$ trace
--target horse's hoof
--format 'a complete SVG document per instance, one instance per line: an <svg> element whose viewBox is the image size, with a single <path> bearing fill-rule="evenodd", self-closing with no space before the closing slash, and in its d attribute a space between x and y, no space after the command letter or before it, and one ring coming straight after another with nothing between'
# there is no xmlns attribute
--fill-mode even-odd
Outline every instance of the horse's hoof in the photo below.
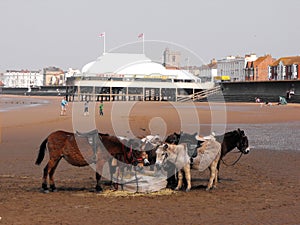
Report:
<svg viewBox="0 0 300 225"><path fill-rule="evenodd" d="M208 187L207 186L206 191L209 191L213 189L209 187Z"/></svg>
<svg viewBox="0 0 300 225"><path fill-rule="evenodd" d="M186 191L186 192L190 192L191 189L187 188Z"/></svg>
<svg viewBox="0 0 300 225"><path fill-rule="evenodd" d="M103 190L100 186L96 186L95 190L98 194L99 193L103 192Z"/></svg>
<svg viewBox="0 0 300 225"><path fill-rule="evenodd" d="M42 186L42 190L48 190L48 187L46 183L43 183Z"/></svg>
<svg viewBox="0 0 300 225"><path fill-rule="evenodd" d="M167 183L166 189L167 188L174 190L176 189L176 185L178 184L175 185L171 183Z"/></svg>
<svg viewBox="0 0 300 225"><path fill-rule="evenodd" d="M119 189L117 188L113 185L111 185L110 188L110 190L115 191L117 191Z"/></svg>
<svg viewBox="0 0 300 225"><path fill-rule="evenodd" d="M46 194L50 193L49 192L49 190L47 189L43 189L39 192Z"/></svg>
<svg viewBox="0 0 300 225"><path fill-rule="evenodd" d="M50 185L50 191L53 192L57 192L57 190L55 186L56 185Z"/></svg>

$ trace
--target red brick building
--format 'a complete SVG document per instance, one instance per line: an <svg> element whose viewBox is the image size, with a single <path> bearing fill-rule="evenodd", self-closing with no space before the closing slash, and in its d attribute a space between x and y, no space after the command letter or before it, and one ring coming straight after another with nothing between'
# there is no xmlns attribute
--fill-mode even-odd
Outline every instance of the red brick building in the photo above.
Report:
<svg viewBox="0 0 300 225"><path fill-rule="evenodd" d="M269 80L269 64L270 66L273 62L274 64L275 58L274 60L270 54L257 58L255 61L251 61L247 62L245 69L245 80L252 81L264 81Z"/></svg>

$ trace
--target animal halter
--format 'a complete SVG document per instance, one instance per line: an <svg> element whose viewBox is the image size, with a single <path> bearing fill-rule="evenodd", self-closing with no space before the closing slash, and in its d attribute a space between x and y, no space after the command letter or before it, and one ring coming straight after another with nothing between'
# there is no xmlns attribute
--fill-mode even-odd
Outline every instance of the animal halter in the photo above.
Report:
<svg viewBox="0 0 300 225"><path fill-rule="evenodd" d="M133 153L133 149L131 144L130 146L130 150L127 154L125 150L124 152L124 157L127 164L134 164L135 162L140 163L143 161L143 157L136 158ZM124 145L122 145L123 147L124 149Z"/></svg>
<svg viewBox="0 0 300 225"><path fill-rule="evenodd" d="M233 164L227 164L222 158L221 161L227 166L233 166L239 161L243 154L244 153L240 152L240 155L237 160L232 163ZM237 151L237 153L238 153L238 152Z"/></svg>

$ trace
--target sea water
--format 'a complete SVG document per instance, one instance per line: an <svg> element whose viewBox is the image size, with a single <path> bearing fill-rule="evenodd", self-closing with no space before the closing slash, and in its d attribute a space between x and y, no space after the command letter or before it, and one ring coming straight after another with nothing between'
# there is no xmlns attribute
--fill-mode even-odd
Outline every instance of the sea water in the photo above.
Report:
<svg viewBox="0 0 300 225"><path fill-rule="evenodd" d="M39 99L33 98L28 98L10 97L0 97L0 112L4 112L21 109L24 108L39 106L43 104L45 104L50 103L46 100Z"/></svg>
<svg viewBox="0 0 300 225"><path fill-rule="evenodd" d="M227 132L232 131L238 129L244 130L245 134L248 138L250 148L253 149L283 150L300 150L300 119L299 121L289 122L276 123L256 124L197 124L201 129L204 128L204 130L209 130L209 129L217 135L221 135L224 130ZM190 124L190 126L195 126L195 124Z"/></svg>
<svg viewBox="0 0 300 225"><path fill-rule="evenodd" d="M300 150L300 121L293 122L274 123L264 124L228 124L228 128L232 130L238 128L243 129L248 137L250 148L252 145L254 149L258 149L281 150Z"/></svg>
<svg viewBox="0 0 300 225"><path fill-rule="evenodd" d="M187 129L189 126L191 131L194 128L200 128L200 131L213 132L217 135L219 135L229 131L235 130L239 128L244 131L249 141L250 148L255 149L282 150L300 150L300 117L298 121L286 122L275 123L253 124L235 124L219 123L205 124L200 122L199 124L186 124ZM257 105L242 105L244 106L236 105L212 104L208 105L180 105L176 104L175 106L162 106L167 108L192 109L201 109L210 110L215 112L220 111L225 113L227 111L232 111L243 112L251 110L258 110L261 108ZM203 134L207 135L208 133Z"/></svg>

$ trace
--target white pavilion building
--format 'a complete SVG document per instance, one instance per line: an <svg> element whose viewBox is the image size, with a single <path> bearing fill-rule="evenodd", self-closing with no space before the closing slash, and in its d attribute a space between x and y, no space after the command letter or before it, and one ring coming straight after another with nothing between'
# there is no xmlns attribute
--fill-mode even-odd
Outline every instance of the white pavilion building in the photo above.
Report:
<svg viewBox="0 0 300 225"><path fill-rule="evenodd" d="M213 87L213 83L201 83L201 79L195 76L188 71L174 68L170 69L166 68L160 63L154 62L143 54L115 53L105 53L94 61L87 64L83 67L81 73L74 76L73 79L69 79L67 92L73 96L78 96L80 101L88 97L90 99L95 97L97 101L102 100L114 101L119 100L158 100L156 101L166 100L177 101L178 97L188 95L206 89Z"/></svg>

